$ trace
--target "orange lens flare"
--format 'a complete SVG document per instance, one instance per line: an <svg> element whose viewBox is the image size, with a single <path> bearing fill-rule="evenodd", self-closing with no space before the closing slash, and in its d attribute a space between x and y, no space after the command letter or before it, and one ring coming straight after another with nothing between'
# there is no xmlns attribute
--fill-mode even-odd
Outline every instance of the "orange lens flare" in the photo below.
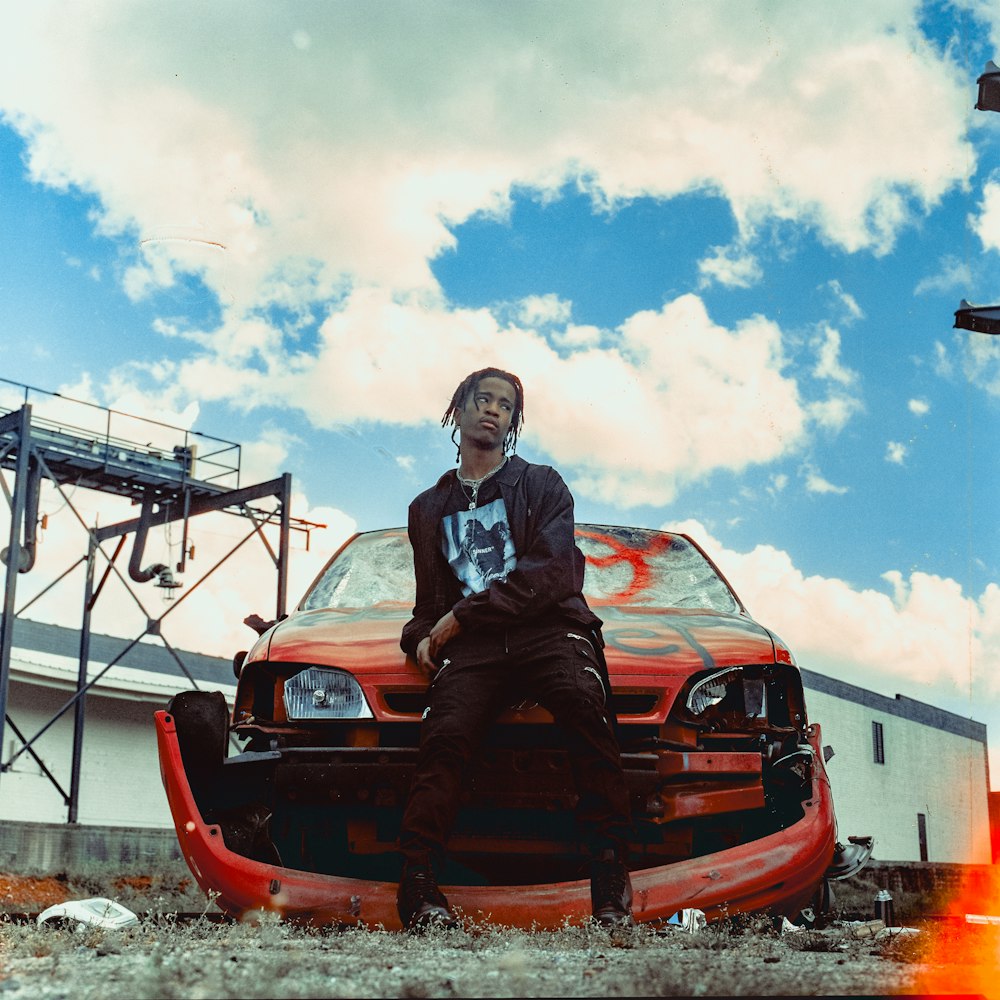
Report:
<svg viewBox="0 0 1000 1000"><path fill-rule="evenodd" d="M1000 865L971 868L950 899L940 924L926 929L927 939L915 985L918 992L935 995L972 994L1000 998Z"/></svg>

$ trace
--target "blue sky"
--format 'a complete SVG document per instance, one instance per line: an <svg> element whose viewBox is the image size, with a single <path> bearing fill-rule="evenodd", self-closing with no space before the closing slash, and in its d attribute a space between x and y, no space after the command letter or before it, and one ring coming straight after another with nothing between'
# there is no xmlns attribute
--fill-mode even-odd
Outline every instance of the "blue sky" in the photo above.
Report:
<svg viewBox="0 0 1000 1000"><path fill-rule="evenodd" d="M404 523L407 501L453 462L454 450L438 421L454 386L469 369L495 363L519 372L527 392L523 456L557 465L574 490L579 520L685 528L707 547L756 616L784 636L804 665L890 695L898 691L987 722L999 733L1000 561L996 516L1000 342L951 329L958 301L1000 302L1000 115L974 111L976 78L1000 50L1000 16L990 3L877 0L838 19L823 4L633 3L138 4L104 0L81 6L38 4L6 10L0 74L0 376L242 443L245 483L293 473L298 516L330 525L295 555L293 591L350 530ZM178 614L176 643L226 654L237 641L242 615L262 604L250 569ZM71 524L53 516L42 546L53 568L78 550ZM79 613L69 598L37 613L55 619ZM76 498L96 518L115 516L99 497ZM202 547L220 546L226 529L203 529Z"/></svg>

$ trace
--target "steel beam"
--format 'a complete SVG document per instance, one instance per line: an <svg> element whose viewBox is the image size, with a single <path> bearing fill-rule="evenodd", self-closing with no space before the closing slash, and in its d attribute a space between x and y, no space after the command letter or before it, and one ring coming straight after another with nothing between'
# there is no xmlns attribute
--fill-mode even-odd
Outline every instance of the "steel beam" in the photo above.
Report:
<svg viewBox="0 0 1000 1000"><path fill-rule="evenodd" d="M280 494L281 516L279 541L276 619L282 618L286 613L288 578L288 555L290 531L291 483L291 476L288 472L281 477L281 490Z"/></svg>
<svg viewBox="0 0 1000 1000"><path fill-rule="evenodd" d="M91 631L91 620L94 590L97 545L91 533L88 549L85 594L80 636L77 690L77 696L75 704L70 789L68 804L68 823L75 824L78 820L86 700L85 695L88 685L89 654Z"/></svg>
<svg viewBox="0 0 1000 1000"><path fill-rule="evenodd" d="M273 496L280 498L290 493L290 486L286 487L284 481L291 476L286 473L281 477L253 486L222 492L216 495L192 497L188 512L189 516L242 506L253 501ZM136 518L93 529L98 543L118 536L135 532L140 524L140 519ZM158 511L151 513L148 523L150 527L160 526L183 518L186 513L175 504L163 504Z"/></svg>
<svg viewBox="0 0 1000 1000"><path fill-rule="evenodd" d="M5 769L2 759L8 695L10 664L15 616L16 585L20 567L21 539L25 511L27 502L29 461L31 449L31 404L25 404L20 410L0 418L0 433L15 433L17 437L17 451L14 488L12 493L10 539L8 548L2 622L0 620L0 773Z"/></svg>

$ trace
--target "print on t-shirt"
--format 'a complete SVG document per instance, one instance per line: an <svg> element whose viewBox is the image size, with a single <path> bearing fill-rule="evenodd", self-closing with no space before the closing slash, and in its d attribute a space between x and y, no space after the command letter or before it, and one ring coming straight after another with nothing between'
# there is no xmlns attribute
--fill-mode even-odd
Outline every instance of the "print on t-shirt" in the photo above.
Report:
<svg viewBox="0 0 1000 1000"><path fill-rule="evenodd" d="M485 591L493 580L504 580L516 566L516 554L503 498L498 499L474 510L461 510L442 519L442 546L446 557L461 585L465 596Z"/></svg>

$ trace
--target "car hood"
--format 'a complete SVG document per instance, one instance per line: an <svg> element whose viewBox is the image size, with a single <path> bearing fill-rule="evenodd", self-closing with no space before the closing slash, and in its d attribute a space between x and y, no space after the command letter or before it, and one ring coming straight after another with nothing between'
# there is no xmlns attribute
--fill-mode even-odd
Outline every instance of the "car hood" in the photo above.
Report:
<svg viewBox="0 0 1000 1000"><path fill-rule="evenodd" d="M685 675L697 670L716 669L739 664L775 662L776 650L774 636L747 616L700 610L654 609L607 606L594 609L604 620L605 653L610 673L631 675L676 673ZM248 662L265 659L273 663L308 663L339 667L357 674L404 670L405 657L399 647L400 630L411 614L406 606L387 605L361 611L322 609L295 613L263 635L248 656ZM779 643L777 659L789 661L783 645Z"/></svg>

